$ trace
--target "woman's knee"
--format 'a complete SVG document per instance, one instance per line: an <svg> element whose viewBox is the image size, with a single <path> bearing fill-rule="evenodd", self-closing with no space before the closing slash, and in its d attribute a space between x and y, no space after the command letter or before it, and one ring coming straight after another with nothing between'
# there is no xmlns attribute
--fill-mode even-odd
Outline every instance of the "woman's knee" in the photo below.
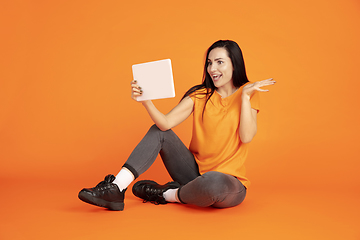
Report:
<svg viewBox="0 0 360 240"><path fill-rule="evenodd" d="M153 124L149 129L149 131L162 131L155 125L157 124Z"/></svg>
<svg viewBox="0 0 360 240"><path fill-rule="evenodd" d="M210 194L216 195L222 192L227 192L230 190L232 183L229 179L229 176L223 173L218 172L214 171L210 171L202 175L202 184L205 190Z"/></svg>
<svg viewBox="0 0 360 240"><path fill-rule="evenodd" d="M157 124L154 124L150 127L149 132L155 132L165 134L173 134L173 131L171 129L164 131L160 130L156 125Z"/></svg>
<svg viewBox="0 0 360 240"><path fill-rule="evenodd" d="M153 135L161 137L162 136L162 132L154 123L149 129L147 133L147 135L152 135L153 137Z"/></svg>

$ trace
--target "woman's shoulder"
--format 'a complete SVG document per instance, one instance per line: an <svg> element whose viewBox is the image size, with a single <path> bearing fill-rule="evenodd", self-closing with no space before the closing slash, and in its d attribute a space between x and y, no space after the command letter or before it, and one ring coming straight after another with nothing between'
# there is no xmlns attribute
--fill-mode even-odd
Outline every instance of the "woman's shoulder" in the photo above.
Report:
<svg viewBox="0 0 360 240"><path fill-rule="evenodd" d="M210 91L205 88L201 88L196 90L190 94L188 95L192 98L202 98L206 96L206 94Z"/></svg>

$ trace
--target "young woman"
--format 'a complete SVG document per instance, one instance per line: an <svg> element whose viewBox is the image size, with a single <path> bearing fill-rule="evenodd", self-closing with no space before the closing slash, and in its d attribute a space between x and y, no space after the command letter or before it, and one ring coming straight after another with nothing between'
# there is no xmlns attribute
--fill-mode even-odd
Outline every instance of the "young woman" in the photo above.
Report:
<svg viewBox="0 0 360 240"><path fill-rule="evenodd" d="M170 202L176 202L195 205L204 207L209 206L221 208L232 207L238 205L244 200L249 183L246 177L244 164L248 151L248 145L257 132L257 114L259 110L259 92L269 91L260 88L276 83L271 79L250 83L247 77L242 53L236 42L228 40L219 40L210 46L206 54L203 80L202 84L194 86L186 92L179 104L166 114L161 113L150 100L141 102L155 123L133 151L117 176L109 175L95 187L82 189L79 193L79 198L84 202L114 210L124 210L124 194L129 185L152 165L159 153L167 170L174 181L161 185L149 180L143 180L134 184L132 191L136 197L158 204L164 204ZM193 135L188 149L171 129L186 120L193 113ZM134 79L131 83L132 91L131 97L135 99L143 93L141 88Z"/></svg>

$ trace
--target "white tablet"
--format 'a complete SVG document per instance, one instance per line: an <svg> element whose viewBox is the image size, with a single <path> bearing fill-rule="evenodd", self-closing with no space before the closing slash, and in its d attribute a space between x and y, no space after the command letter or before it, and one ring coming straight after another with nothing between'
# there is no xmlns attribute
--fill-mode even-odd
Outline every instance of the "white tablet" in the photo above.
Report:
<svg viewBox="0 0 360 240"><path fill-rule="evenodd" d="M137 97L137 101L142 101L147 100L167 98L175 97L175 93L171 63L171 59L162 60L144 63L132 65L133 77L134 80L137 80L138 84L142 89L143 93L141 96Z"/></svg>

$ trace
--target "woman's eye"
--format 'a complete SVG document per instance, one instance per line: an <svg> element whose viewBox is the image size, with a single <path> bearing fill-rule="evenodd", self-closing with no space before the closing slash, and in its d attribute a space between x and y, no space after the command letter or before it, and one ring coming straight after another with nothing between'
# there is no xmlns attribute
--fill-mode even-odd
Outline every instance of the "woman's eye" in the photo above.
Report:
<svg viewBox="0 0 360 240"><path fill-rule="evenodd" d="M218 64L222 64L224 62L222 61L218 61Z"/></svg>

